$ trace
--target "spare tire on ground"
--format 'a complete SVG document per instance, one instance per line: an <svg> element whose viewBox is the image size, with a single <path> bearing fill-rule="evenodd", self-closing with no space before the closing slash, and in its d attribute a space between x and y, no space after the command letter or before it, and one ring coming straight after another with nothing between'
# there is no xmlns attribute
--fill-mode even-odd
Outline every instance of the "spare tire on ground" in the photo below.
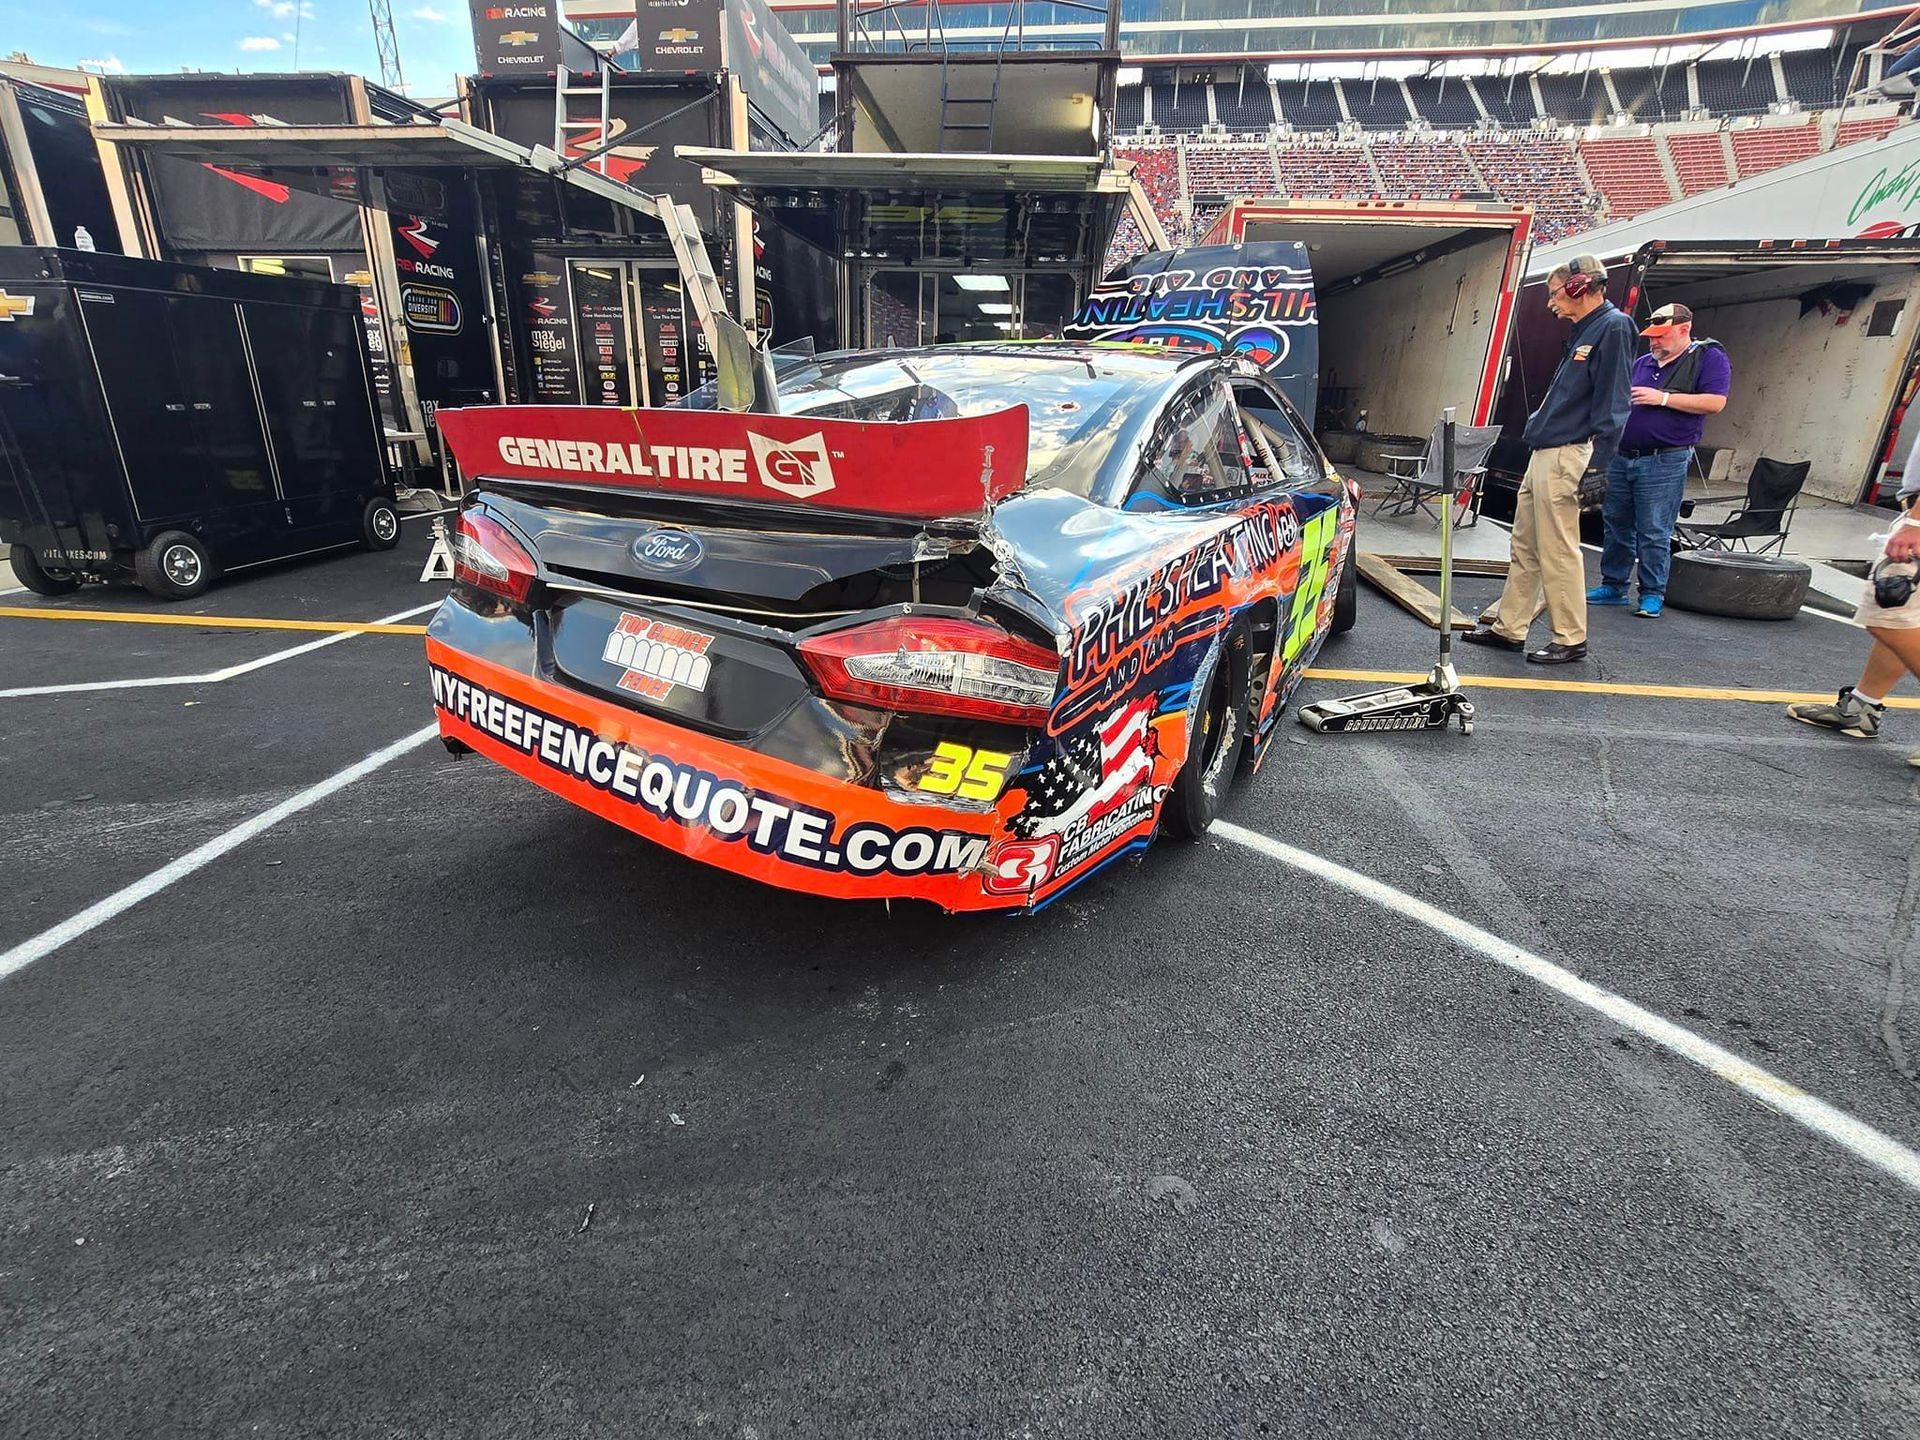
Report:
<svg viewBox="0 0 1920 1440"><path fill-rule="evenodd" d="M1321 447L1329 461L1337 465L1350 465L1354 463L1357 455L1361 437L1359 432L1340 430L1329 430L1318 436Z"/></svg>
<svg viewBox="0 0 1920 1440"><path fill-rule="evenodd" d="M1677 551L1673 556L1666 599L1675 608L1736 618L1776 620L1793 618L1804 603L1811 579L1811 567L1797 560L1716 550Z"/></svg>

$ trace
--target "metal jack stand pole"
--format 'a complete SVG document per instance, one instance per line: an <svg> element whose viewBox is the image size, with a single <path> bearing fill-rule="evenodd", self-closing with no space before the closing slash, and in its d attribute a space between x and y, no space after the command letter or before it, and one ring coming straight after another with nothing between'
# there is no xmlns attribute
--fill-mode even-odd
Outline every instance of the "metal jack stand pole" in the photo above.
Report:
<svg viewBox="0 0 1920 1440"><path fill-rule="evenodd" d="M1472 733L1475 708L1461 690L1452 657L1452 568L1451 545L1455 505L1455 407L1445 408L1442 445L1443 502L1441 512L1440 594L1439 598L1440 636L1438 660L1424 683L1367 692L1343 699L1319 702L1300 708L1299 721L1317 732L1443 730L1457 716L1463 735Z"/></svg>

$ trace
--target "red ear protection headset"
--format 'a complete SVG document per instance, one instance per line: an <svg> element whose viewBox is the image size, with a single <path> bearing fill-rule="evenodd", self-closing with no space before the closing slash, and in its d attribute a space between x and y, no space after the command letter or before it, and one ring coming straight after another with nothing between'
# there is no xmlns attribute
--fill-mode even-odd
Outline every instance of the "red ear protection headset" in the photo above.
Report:
<svg viewBox="0 0 1920 1440"><path fill-rule="evenodd" d="M1562 287L1564 295L1572 299L1578 299L1588 294L1600 281L1599 277L1581 272L1579 259L1570 262L1568 275Z"/></svg>

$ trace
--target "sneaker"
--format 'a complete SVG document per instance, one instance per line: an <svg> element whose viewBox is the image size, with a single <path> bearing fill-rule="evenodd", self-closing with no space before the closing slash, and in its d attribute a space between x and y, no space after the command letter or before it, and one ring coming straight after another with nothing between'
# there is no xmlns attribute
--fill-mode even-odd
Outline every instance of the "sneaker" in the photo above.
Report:
<svg viewBox="0 0 1920 1440"><path fill-rule="evenodd" d="M1626 587L1608 582L1604 582L1589 590L1586 595L1586 601L1590 606L1625 607L1630 603Z"/></svg>
<svg viewBox="0 0 1920 1440"><path fill-rule="evenodd" d="M1664 597L1659 594L1643 594L1640 598L1638 606L1634 612L1637 618L1659 618L1662 613L1664 605Z"/></svg>
<svg viewBox="0 0 1920 1440"><path fill-rule="evenodd" d="M1839 690L1836 703L1804 703L1787 706L1787 714L1799 722L1834 731L1850 738L1873 739L1878 737L1883 706L1871 705L1861 701L1855 695L1851 686Z"/></svg>

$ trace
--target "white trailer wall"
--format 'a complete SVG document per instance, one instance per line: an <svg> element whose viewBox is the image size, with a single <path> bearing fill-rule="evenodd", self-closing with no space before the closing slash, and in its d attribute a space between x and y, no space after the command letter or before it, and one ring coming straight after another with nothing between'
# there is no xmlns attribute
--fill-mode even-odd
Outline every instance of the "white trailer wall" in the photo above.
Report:
<svg viewBox="0 0 1920 1440"><path fill-rule="evenodd" d="M1459 406L1461 423L1468 423L1484 371L1511 235L1502 229L1439 258L1334 295L1321 294L1318 310L1322 386L1352 386L1355 396L1349 416L1364 408L1370 432L1427 437L1447 404Z"/></svg>
<svg viewBox="0 0 1920 1440"><path fill-rule="evenodd" d="M1660 287L1657 266L1648 281L1649 300L1654 306L1676 299L1695 308L1694 335L1718 340L1726 347L1734 372L1728 407L1707 421L1704 444L1732 448L1732 488L1743 486L1755 460L1763 454L1784 461L1812 460L1806 493L1850 504L1858 501L1876 465L1881 432L1901 385L1920 305L1920 274L1909 266L1875 272L1872 291L1842 322L1816 308L1803 316L1797 295L1741 303L1736 279L1697 286ZM1892 302L1900 307L1888 335L1869 335L1880 302Z"/></svg>

